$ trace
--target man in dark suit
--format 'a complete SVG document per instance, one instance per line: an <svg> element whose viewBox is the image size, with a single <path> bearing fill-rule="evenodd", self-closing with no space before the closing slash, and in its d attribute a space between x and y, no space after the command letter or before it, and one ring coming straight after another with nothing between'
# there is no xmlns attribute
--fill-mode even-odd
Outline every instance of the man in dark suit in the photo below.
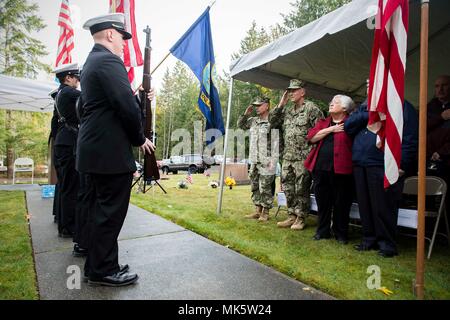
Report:
<svg viewBox="0 0 450 320"><path fill-rule="evenodd" d="M124 40L130 39L132 35L125 31L123 14L117 13L100 16L89 20L82 27L89 29L94 39L95 44L84 65L81 77L82 95L84 113L82 117L78 140L77 169L89 176L94 195L94 200L89 211L89 234L88 255L85 266L85 274L90 285L122 286L134 283L139 279L136 274L128 272L128 265L123 266L118 264L118 237L128 210L133 172L137 171L132 151L132 146L140 146L143 151L150 153L154 151L154 145L144 136L139 106L133 94L121 56L123 55Z"/></svg>
<svg viewBox="0 0 450 320"><path fill-rule="evenodd" d="M54 143L54 161L58 179L58 196L57 211L58 231L60 237L73 238L75 229L75 215L77 199L78 185L78 173L75 168L75 157L76 145L79 121L76 115L75 105L77 100L81 93L78 89L80 77L79 67L77 63L60 65L54 71L60 83L60 86L55 97L55 107L57 122L52 121L53 126L52 130L56 130L56 135Z"/></svg>
<svg viewBox="0 0 450 320"><path fill-rule="evenodd" d="M448 187L450 184L450 75L441 75L435 81L435 85L434 96L428 104L427 115L427 175L438 176L444 179ZM450 192L446 193L446 209L448 217L450 218Z"/></svg>

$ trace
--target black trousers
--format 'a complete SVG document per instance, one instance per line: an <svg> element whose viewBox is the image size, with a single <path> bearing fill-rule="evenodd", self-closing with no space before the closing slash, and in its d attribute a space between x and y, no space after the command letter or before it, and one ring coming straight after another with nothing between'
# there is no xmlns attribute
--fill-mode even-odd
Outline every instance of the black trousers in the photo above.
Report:
<svg viewBox="0 0 450 320"><path fill-rule="evenodd" d="M124 174L107 175L97 174L88 174L93 189L94 199L91 203L91 207L88 212L89 233L88 250L88 254L85 265L85 273L91 278L99 278L119 272L118 253L118 244L117 239L123 225L128 209L131 190L132 177L132 173L126 173Z"/></svg>
<svg viewBox="0 0 450 320"><path fill-rule="evenodd" d="M58 191L59 211L57 209L58 229L61 233L64 229L69 232L74 233L75 231L75 218L77 202L77 196L79 184L79 175L75 168L75 160L74 147L67 145L56 145L54 151L55 164L58 180Z"/></svg>
<svg viewBox="0 0 450 320"><path fill-rule="evenodd" d="M52 212L55 217L55 221L56 219L56 222L59 217L60 205L59 188L59 183L57 182L55 186L54 200L53 205L53 212ZM55 170L56 172L56 169Z"/></svg>
<svg viewBox="0 0 450 320"><path fill-rule="evenodd" d="M383 185L384 181L384 167L364 167L354 166L354 175L356 191L363 232L363 239L362 243L368 246L378 245L381 250L397 252L396 240L398 213L399 206L401 199L404 182L404 177L400 177L398 181L385 190Z"/></svg>
<svg viewBox="0 0 450 320"><path fill-rule="evenodd" d="M353 178L351 174L349 175L336 174L329 171L313 170L314 191L316 200L318 207L318 227L315 233L323 237L327 237L331 235L331 220L332 222L332 228L334 236L338 239L347 240L348 234L349 214L353 198Z"/></svg>
<svg viewBox="0 0 450 320"><path fill-rule="evenodd" d="M79 173L80 180L79 184L77 206L76 210L75 223L75 231L74 242L78 244L82 248L88 249L89 233L88 214L93 201L95 200L93 191L93 187L89 175L83 173Z"/></svg>
<svg viewBox="0 0 450 320"><path fill-rule="evenodd" d="M53 205L53 214L55 217L55 221L58 221L60 214L60 204L59 185L59 181L58 172L55 167L56 176L57 176L57 182L55 186L54 200ZM52 157L53 165L56 166L55 165L56 161L54 149L54 145L52 145L53 149L52 153Z"/></svg>

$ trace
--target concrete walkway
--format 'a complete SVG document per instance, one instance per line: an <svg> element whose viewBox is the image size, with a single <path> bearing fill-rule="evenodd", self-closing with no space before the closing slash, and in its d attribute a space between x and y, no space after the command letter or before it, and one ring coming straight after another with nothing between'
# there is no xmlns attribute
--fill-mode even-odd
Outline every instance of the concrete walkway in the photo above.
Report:
<svg viewBox="0 0 450 320"><path fill-rule="evenodd" d="M60 299L64 300L83 299L172 299L180 300L217 299L229 300L254 299L270 300L281 299L332 299L331 297L307 286L229 249L135 206L130 205L129 211L119 239L119 259L121 263L129 263L131 272L136 272L140 277L137 284L122 288L92 287L81 281L81 289L67 289L67 280L70 275L67 271L68 266L79 266L82 273L84 259L72 257L71 253L73 245L70 239L58 238L56 224L53 223L52 208L53 199L42 199L39 190L26 191L28 209L31 216L30 220L38 283L41 299Z"/></svg>

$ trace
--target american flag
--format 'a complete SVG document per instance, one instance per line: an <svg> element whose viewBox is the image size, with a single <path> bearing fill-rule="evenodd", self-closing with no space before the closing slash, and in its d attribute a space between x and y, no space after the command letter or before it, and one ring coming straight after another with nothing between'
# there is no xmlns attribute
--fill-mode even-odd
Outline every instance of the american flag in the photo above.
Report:
<svg viewBox="0 0 450 320"><path fill-rule="evenodd" d="M58 41L58 47L56 61L55 65L56 67L63 64L71 63L72 61L71 52L74 47L74 34L72 26L71 18L71 14L68 0L62 0L61 5L58 21L58 26L60 26L60 33Z"/></svg>
<svg viewBox="0 0 450 320"><path fill-rule="evenodd" d="M132 34L132 39L126 41L124 49L124 63L127 68L128 73L128 77L131 84L134 82L135 75L134 72L134 67L142 66L144 61L143 62L142 54L140 49L136 31L135 12L135 0L110 0L110 12L124 13L125 19L125 27L128 32Z"/></svg>
<svg viewBox="0 0 450 320"><path fill-rule="evenodd" d="M193 181L192 176L189 172L186 177L186 181L191 184L193 184Z"/></svg>
<svg viewBox="0 0 450 320"><path fill-rule="evenodd" d="M404 81L405 76L408 21L408 0L379 0L379 9L377 19L378 24L375 32L370 73L368 100L369 112L369 122L368 127L372 132L377 133L377 147L384 149L384 162L385 166L384 187L386 188L398 181L400 165L403 123Z"/></svg>

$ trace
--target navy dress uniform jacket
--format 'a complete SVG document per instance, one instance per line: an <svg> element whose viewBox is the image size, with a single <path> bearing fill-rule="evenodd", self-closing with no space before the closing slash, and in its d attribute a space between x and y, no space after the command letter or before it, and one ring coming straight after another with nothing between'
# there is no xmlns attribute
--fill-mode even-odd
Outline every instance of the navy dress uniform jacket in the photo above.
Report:
<svg viewBox="0 0 450 320"><path fill-rule="evenodd" d="M137 171L132 151L132 146L141 146L145 141L141 119L141 111L132 91L123 61L117 56L100 44L95 44L86 61L81 74L82 99L84 106L84 113L82 117L78 138L77 155L77 170L84 173L105 174L116 174L127 173Z"/></svg>
<svg viewBox="0 0 450 320"><path fill-rule="evenodd" d="M56 98L59 113L57 117L59 120L59 115L65 119L65 122L57 122L57 132L55 140L55 145L65 145L72 146L76 145L78 127L79 121L77 117L75 108L76 102L81 93L80 91L72 87L68 86L64 84L61 84L58 94Z"/></svg>

